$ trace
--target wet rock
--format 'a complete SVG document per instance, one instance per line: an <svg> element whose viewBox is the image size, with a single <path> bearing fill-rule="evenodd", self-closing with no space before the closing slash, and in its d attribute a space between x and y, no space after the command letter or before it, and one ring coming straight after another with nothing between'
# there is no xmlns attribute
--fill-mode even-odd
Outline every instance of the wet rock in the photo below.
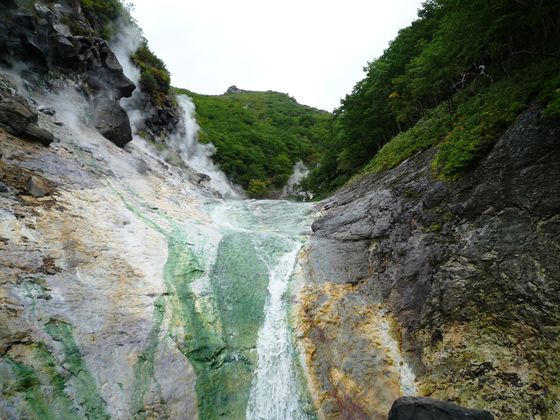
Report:
<svg viewBox="0 0 560 420"><path fill-rule="evenodd" d="M102 135L118 146L123 147L132 140L132 134L129 120L126 112L117 101L103 98L98 101L95 108L94 125Z"/></svg>
<svg viewBox="0 0 560 420"><path fill-rule="evenodd" d="M35 197L42 197L51 193L51 189L48 183L44 180L40 178L35 176L31 176L27 183L27 191Z"/></svg>
<svg viewBox="0 0 560 420"><path fill-rule="evenodd" d="M493 420L494 416L490 412L483 410L468 409L449 402L440 401L424 397L402 397L395 401L388 415L388 420L482 420Z"/></svg>
<svg viewBox="0 0 560 420"><path fill-rule="evenodd" d="M0 193L4 193L9 191L8 187L3 183L0 180Z"/></svg>
<svg viewBox="0 0 560 420"><path fill-rule="evenodd" d="M17 96L12 97L5 97L0 100L0 126L12 134L25 137L47 146L54 141L54 136L48 131L42 128L37 125L38 119L38 114L36 110L32 108L24 98Z"/></svg>

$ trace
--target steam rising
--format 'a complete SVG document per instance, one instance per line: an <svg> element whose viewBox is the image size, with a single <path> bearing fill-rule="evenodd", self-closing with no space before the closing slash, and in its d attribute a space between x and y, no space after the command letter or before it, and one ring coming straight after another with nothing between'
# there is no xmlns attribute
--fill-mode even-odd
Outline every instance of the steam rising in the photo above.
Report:
<svg viewBox="0 0 560 420"><path fill-rule="evenodd" d="M213 144L203 144L198 142L198 133L200 128L194 117L195 111L195 106L189 97L182 95L176 97L179 104L184 112L183 117L184 130L179 130L166 141L172 153L177 153L184 162L196 171L210 176L210 186L225 197L239 197L243 194L241 189L232 185L225 174L215 165L211 158L216 150Z"/></svg>
<svg viewBox="0 0 560 420"><path fill-rule="evenodd" d="M127 111L133 133L136 133L143 123L145 112L142 105L145 101L144 96L140 89L140 82L141 74L139 68L133 63L131 58L141 45L143 41L142 35L140 29L134 25L126 24L122 24L121 29L111 46L112 49L123 69L125 76L133 82L137 87L130 98L122 98L120 101L121 106Z"/></svg>
<svg viewBox="0 0 560 420"><path fill-rule="evenodd" d="M164 141L168 148L163 154L165 159L172 162L177 160L177 156L188 166L195 171L209 176L207 183L210 188L218 192L225 197L239 197L243 194L241 188L233 186L222 171L218 169L211 159L216 150L212 144L199 144L198 139L198 133L200 129L194 117L195 107L191 100L185 96L178 96L177 100L183 111L182 119L175 133ZM146 106L146 98L140 88L140 69L132 62L131 57L144 41L140 29L133 25L124 24L112 47L114 53L123 68L124 74L135 83L137 87L131 98L124 98L119 101L127 112L133 133L137 133L147 115L156 111ZM142 141L135 135L135 142Z"/></svg>
<svg viewBox="0 0 560 420"><path fill-rule="evenodd" d="M313 194L309 192L303 191L298 188L298 184L308 175L309 171L308 169L302 161L298 161L294 166L292 175L291 175L283 189L281 196L283 198L293 197L295 196L301 199L306 200L313 198Z"/></svg>

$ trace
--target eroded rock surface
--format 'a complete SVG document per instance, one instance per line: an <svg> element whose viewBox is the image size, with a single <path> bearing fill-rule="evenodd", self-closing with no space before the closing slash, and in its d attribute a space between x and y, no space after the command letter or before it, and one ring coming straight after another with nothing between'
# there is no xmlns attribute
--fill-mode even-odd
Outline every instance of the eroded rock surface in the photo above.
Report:
<svg viewBox="0 0 560 420"><path fill-rule="evenodd" d="M535 106L523 113L473 171L458 183L443 183L433 179L429 169L433 151L423 152L384 174L368 176L348 186L327 201L313 226L314 234L301 260L305 284L298 294L298 341L305 358L319 414L327 418L383 418L399 395L424 395L455 402L463 406L490 409L498 419L557 418L560 414L560 257L560 121L545 118ZM379 340L380 320L384 318L397 345L392 350ZM416 390L404 387L411 372Z"/></svg>
<svg viewBox="0 0 560 420"><path fill-rule="evenodd" d="M95 29L83 13L79 2L68 2L56 3L13 1L3 5L0 14L0 64L16 73L24 74L28 86L52 85L54 78L68 78L80 84L84 94L96 105L95 125L106 138L121 147L132 140L129 118L117 101L121 98L131 96L136 87L134 83L126 77L121 66L107 42L96 34ZM14 135L23 135L47 145L53 141L51 134L37 125L37 111L21 98L5 98L0 101L0 125Z"/></svg>
<svg viewBox="0 0 560 420"><path fill-rule="evenodd" d="M198 418L198 403L195 391L196 374L180 344L185 342L185 323L176 289L178 282L187 291L181 272L172 270L178 258L186 271L190 270L189 244L209 220L200 210L195 187L184 181L182 175L142 149L129 146L125 152L83 124L78 132L56 124L54 118L47 116L43 124L61 140L48 148L23 140L0 129L0 181L5 187L0 195L0 379L0 418L116 418ZM196 221L196 227L186 227L184 221ZM167 252L172 240L175 245L173 252ZM184 235L182 242L177 242L178 235Z"/></svg>
<svg viewBox="0 0 560 420"><path fill-rule="evenodd" d="M0 127L13 134L21 136L40 143L46 146L50 145L54 139L53 134L42 128L38 124L38 113L34 108L25 98L15 95L8 95L6 91L0 90Z"/></svg>

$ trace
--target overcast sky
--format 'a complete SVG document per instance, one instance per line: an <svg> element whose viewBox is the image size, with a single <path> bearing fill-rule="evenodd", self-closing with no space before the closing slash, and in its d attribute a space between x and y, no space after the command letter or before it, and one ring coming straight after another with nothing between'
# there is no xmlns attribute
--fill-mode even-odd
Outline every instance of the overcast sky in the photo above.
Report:
<svg viewBox="0 0 560 420"><path fill-rule="evenodd" d="M166 64L172 74L172 85L205 94L223 94L231 84L247 90L272 90L288 93L300 103L331 111L340 105L340 101L364 75L363 67L381 54L398 32L415 19L422 0L285 0L279 1L257 0L133 0L135 7L133 15L138 21L152 49Z"/></svg>

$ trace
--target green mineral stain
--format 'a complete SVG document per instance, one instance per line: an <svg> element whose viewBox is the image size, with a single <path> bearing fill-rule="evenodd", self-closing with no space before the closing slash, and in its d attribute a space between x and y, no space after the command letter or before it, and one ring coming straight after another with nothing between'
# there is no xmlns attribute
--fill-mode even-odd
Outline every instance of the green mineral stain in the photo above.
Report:
<svg viewBox="0 0 560 420"><path fill-rule="evenodd" d="M258 258L253 241L249 235L241 232L225 233L220 243L210 279L216 298L218 311L223 329L223 340L225 347L219 358L198 366L196 390L199 401L199 410L201 418L217 418L223 416L230 418L244 418L254 371L256 367L256 356L255 349L258 331L263 319L263 310L267 295L268 269L262 260Z"/></svg>
<svg viewBox="0 0 560 420"><path fill-rule="evenodd" d="M163 296L159 296L155 301L154 316L154 325L148 338L148 345L139 357L138 361L134 368L134 383L133 387L131 408L133 417L141 419L146 417L144 410L144 397L153 382L158 390L158 394L161 394L160 388L154 376L154 365L155 353L157 349L162 324L165 312L165 304Z"/></svg>
<svg viewBox="0 0 560 420"><path fill-rule="evenodd" d="M259 328L264 316L263 309L267 297L268 269L261 259L257 257L254 245L249 234L238 232L225 234L219 246L214 268L211 274L211 281L216 295L220 316L225 333L224 338L229 348L236 350L251 349L255 347Z"/></svg>
<svg viewBox="0 0 560 420"><path fill-rule="evenodd" d="M105 401L101 397L98 391L96 382L86 365L79 348L74 338L71 325L65 322L56 320L51 320L44 327L45 331L56 341L60 342L63 348L65 357L65 364L74 377L74 384L79 404L83 406L86 416L90 419L108 419L109 417Z"/></svg>
<svg viewBox="0 0 560 420"><path fill-rule="evenodd" d="M16 362L10 359L6 359L17 379L16 386L14 390L16 392L23 393L25 400L29 405L35 419L56 420L56 417L51 408L49 403L46 399L41 390L41 383L37 374L33 368L22 363Z"/></svg>
<svg viewBox="0 0 560 420"><path fill-rule="evenodd" d="M9 400L9 394L23 394L25 401L28 405L27 409L22 408L22 417L29 418L51 420L62 419L78 419L77 409L66 393L66 380L57 369L57 362L45 346L41 344L34 344L29 346L24 358L26 363L6 357L4 361L10 368L14 378L10 391L2 390L3 399ZM6 378L6 384L10 379Z"/></svg>
<svg viewBox="0 0 560 420"><path fill-rule="evenodd" d="M264 318L264 308L268 294L268 270L286 250L286 242L277 235L238 231L224 232L218 248L212 271L205 274L203 261L204 255L189 243L187 233L184 228L164 215L154 214L149 217L140 209L147 208L144 204L136 206L127 201L124 196L113 188L128 209L148 225L166 237L168 246L168 257L164 267L164 279L167 295L157 302L154 314L154 325L146 347L135 367L135 383L131 407L133 416L142 417L145 394L154 380L154 355L161 337L161 325L166 311L170 311L169 334L183 354L189 359L197 375L195 390L197 395L199 415L200 419L230 418L235 419L244 419L254 372L257 366L256 347L258 332ZM250 212L245 212L243 222L249 226L253 225ZM135 203L139 197L127 195ZM153 217L163 218L161 223L154 221Z"/></svg>

